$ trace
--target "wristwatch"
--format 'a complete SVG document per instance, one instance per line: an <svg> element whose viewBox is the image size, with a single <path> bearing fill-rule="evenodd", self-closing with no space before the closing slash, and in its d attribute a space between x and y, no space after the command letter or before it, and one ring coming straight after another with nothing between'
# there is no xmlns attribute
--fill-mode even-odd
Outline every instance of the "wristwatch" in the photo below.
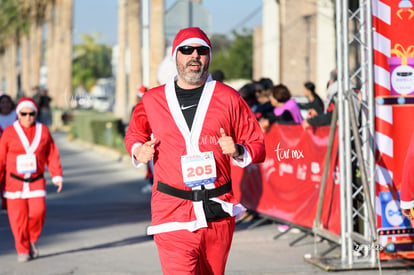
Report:
<svg viewBox="0 0 414 275"><path fill-rule="evenodd" d="M242 145L238 144L236 144L236 146L238 154L235 158L242 158L244 154L244 147Z"/></svg>

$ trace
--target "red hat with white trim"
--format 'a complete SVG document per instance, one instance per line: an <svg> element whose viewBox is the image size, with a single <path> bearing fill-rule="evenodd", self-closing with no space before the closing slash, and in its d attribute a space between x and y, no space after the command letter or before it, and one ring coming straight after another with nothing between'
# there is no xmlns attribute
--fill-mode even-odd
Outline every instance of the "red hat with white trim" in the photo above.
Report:
<svg viewBox="0 0 414 275"><path fill-rule="evenodd" d="M33 99L26 97L22 97L19 101L16 107L16 113L19 113L21 110L22 109L27 107L33 109L36 113L38 112L38 108L36 103L35 103Z"/></svg>
<svg viewBox="0 0 414 275"><path fill-rule="evenodd" d="M176 54L179 47L187 45L194 43L200 44L204 46L206 46L210 48L210 63L211 61L212 56L211 49L211 44L209 39L207 36L200 28L196 27L188 27L190 28L181 29L177 34L174 39L172 47L172 55L174 62L176 59Z"/></svg>
<svg viewBox="0 0 414 275"><path fill-rule="evenodd" d="M138 88L137 89L137 96L142 97L147 90L146 86L142 85Z"/></svg>

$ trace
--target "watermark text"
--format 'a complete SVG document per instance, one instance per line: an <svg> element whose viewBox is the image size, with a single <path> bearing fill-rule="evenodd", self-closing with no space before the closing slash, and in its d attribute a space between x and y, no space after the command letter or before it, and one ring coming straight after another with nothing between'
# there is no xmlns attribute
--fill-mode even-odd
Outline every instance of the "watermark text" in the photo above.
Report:
<svg viewBox="0 0 414 275"><path fill-rule="evenodd" d="M289 149L285 149L280 147L280 142L279 142L276 149L275 150L277 158L280 162L283 159L299 159L304 158L303 151L304 150Z"/></svg>

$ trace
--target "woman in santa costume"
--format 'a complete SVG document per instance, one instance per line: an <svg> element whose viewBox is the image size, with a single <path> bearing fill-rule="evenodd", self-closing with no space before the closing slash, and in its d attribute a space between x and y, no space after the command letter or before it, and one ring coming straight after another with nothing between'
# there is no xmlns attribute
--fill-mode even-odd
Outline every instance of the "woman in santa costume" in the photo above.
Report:
<svg viewBox="0 0 414 275"><path fill-rule="evenodd" d="M217 81L213 81L208 73L208 68L212 57L210 40L201 29L193 27L180 30L173 42L172 56L176 64L178 75L164 85L149 90L135 108L125 138L125 143L135 167L154 159L154 181L151 204L152 221L146 232L154 236L164 274L224 274L225 267L235 227L235 216L242 215L246 209L236 201L233 195L230 174L230 160L243 167L253 162L262 162L265 158L264 137L256 119L248 106L235 89Z"/></svg>
<svg viewBox="0 0 414 275"><path fill-rule="evenodd" d="M404 162L402 182L401 186L400 197L400 205L402 212L402 214L410 220L412 225L414 226L414 171L413 167L414 163L414 134L413 132L411 139L407 152L407 154Z"/></svg>
<svg viewBox="0 0 414 275"><path fill-rule="evenodd" d="M53 140L47 127L44 125L35 121L36 115L38 110L34 101L29 98L21 98L16 107L16 112L19 119L4 130L0 142L0 178L5 176L5 185L4 196L7 200L8 212L8 216L15 242L19 262L25 262L31 259L37 258L39 254L36 243L41 233L45 218L46 208L45 198L46 194L45 178L44 177L45 165L47 165L52 178L53 183L58 187L57 192L61 192L63 184L62 171L57 147Z"/></svg>

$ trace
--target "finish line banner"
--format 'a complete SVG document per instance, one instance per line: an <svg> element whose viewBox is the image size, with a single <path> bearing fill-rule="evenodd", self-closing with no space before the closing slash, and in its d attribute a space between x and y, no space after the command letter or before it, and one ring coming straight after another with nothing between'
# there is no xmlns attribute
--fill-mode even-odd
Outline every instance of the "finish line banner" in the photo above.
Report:
<svg viewBox="0 0 414 275"><path fill-rule="evenodd" d="M260 164L253 164L243 169L232 164L232 178L234 194L239 201L247 208L256 212L308 228L312 228L316 215L320 188L325 162L326 153L328 145L330 126L319 127L304 131L301 125L293 125L273 124L269 132L265 134L266 158L265 162ZM324 197L324 201L321 220L324 228L335 234L340 234L339 182L336 174L338 142L335 137L330 163L330 167Z"/></svg>
<svg viewBox="0 0 414 275"><path fill-rule="evenodd" d="M380 253L380 259L409 258L414 259L414 236L411 223L401 214L400 205L400 194L403 168L409 142L414 129L414 124L411 120L414 116L414 35L408 34L408 30L414 30L414 9L412 0L372 0L373 22L374 70L376 109L376 130L375 137L377 145L376 160L376 198L377 226L382 249Z"/></svg>

